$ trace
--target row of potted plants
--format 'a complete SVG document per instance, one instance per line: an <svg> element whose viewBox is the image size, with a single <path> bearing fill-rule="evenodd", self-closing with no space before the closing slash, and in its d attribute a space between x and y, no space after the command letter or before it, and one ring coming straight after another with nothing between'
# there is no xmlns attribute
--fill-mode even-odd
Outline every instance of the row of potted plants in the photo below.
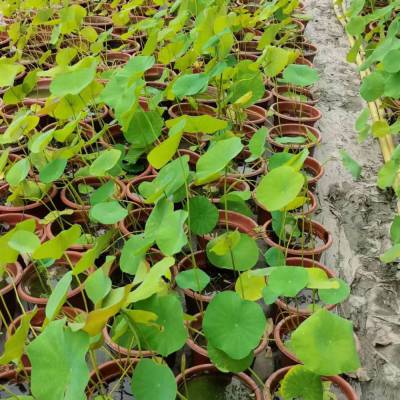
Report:
<svg viewBox="0 0 400 400"><path fill-rule="evenodd" d="M0 395L6 398L35 399L187 399L322 399L336 394L356 400L354 389L338 375L356 370L359 364L352 324L334 313L335 306L346 300L350 290L347 284L319 260L332 243L332 235L312 217L317 207L316 186L324 167L311 155L323 137L315 125L321 116L312 86L319 78L312 64L316 49L303 35L308 18L297 0L257 2L211 0L199 2L133 1L129 2L9 3L2 10L5 22L0 59L2 98L0 110L2 125L0 165L2 173L0 216L2 231L0 307L6 338L0 364L6 367L0 375ZM272 348L278 350L272 369L261 363Z"/></svg>

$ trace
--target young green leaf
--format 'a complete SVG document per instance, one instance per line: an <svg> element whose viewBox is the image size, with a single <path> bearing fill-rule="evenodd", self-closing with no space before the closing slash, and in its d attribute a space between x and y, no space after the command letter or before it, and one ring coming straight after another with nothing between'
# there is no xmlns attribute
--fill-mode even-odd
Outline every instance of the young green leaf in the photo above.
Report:
<svg viewBox="0 0 400 400"><path fill-rule="evenodd" d="M176 397L177 387L174 375L167 365L157 363L150 359L142 359L135 368L132 377L132 391L136 400L175 400Z"/></svg>
<svg viewBox="0 0 400 400"><path fill-rule="evenodd" d="M360 366L359 358L357 352L353 332L353 327L351 322L324 309L320 309L314 313L302 323L292 334L290 342L290 348L307 369L319 375L324 375L329 376L356 371Z"/></svg>
<svg viewBox="0 0 400 400"><path fill-rule="evenodd" d="M10 169L6 175L6 179L10 186L16 186L22 182L26 178L28 174L30 169L30 165L29 158L23 158L23 159L16 162Z"/></svg>
<svg viewBox="0 0 400 400"><path fill-rule="evenodd" d="M272 211L280 210L281 209L293 201L299 194L305 182L304 176L299 172L288 166L282 166L272 170L265 176L261 180L256 189L256 197L259 202L265 206L267 210Z"/></svg>
<svg viewBox="0 0 400 400"><path fill-rule="evenodd" d="M47 321L50 322L57 316L61 308L64 304L67 298L68 292L70 290L70 286L72 281L72 271L69 271L60 279L56 286L53 290L47 302L45 312Z"/></svg>
<svg viewBox="0 0 400 400"><path fill-rule="evenodd" d="M256 242L253 238L246 234L237 232L239 239L233 246L228 243L224 250L227 250L223 253L216 251L217 247L216 246L224 235L232 234L234 232L228 232L210 241L207 245L206 250L208 259L214 266L225 269L229 269L239 271L245 271L251 269L257 263L259 256L259 250Z"/></svg>
<svg viewBox="0 0 400 400"><path fill-rule="evenodd" d="M361 175L362 169L360 165L344 150L341 150L340 153L342 162L345 167L351 174L355 180L359 179L360 175Z"/></svg>
<svg viewBox="0 0 400 400"><path fill-rule="evenodd" d="M200 93L206 90L208 85L208 76L203 73L198 74L188 74L180 76L174 83L172 87L172 91L176 97L181 98L185 96L192 96L196 94Z"/></svg>
<svg viewBox="0 0 400 400"><path fill-rule="evenodd" d="M188 270L179 272L179 273L176 277L176 282L179 287L183 289L190 289L197 292L201 292L210 282L210 278L204 271L199 268L193 268Z"/></svg>
<svg viewBox="0 0 400 400"><path fill-rule="evenodd" d="M99 222L103 224L108 225L114 224L124 219L128 214L127 208L122 207L118 201L111 201L107 202L98 203L91 207L89 214L90 218L95 221Z"/></svg>
<svg viewBox="0 0 400 400"><path fill-rule="evenodd" d="M32 366L31 379L31 390L34 397L43 400L53 400L56 398L62 400L80 400L84 398L85 389L89 379L89 370L85 358L89 348L89 336L83 331L74 332L69 328L65 327L65 319L52 321L42 333L35 338L27 347L28 356Z"/></svg>
<svg viewBox="0 0 400 400"><path fill-rule="evenodd" d="M305 400L320 400L324 398L322 381L320 376L310 371L304 365L295 365L286 373L280 384L279 395L286 400L297 398L301 398Z"/></svg>
<svg viewBox="0 0 400 400"><path fill-rule="evenodd" d="M261 307L257 303L241 299L237 293L230 291L225 291L215 295L205 311L203 322L203 330L208 342L218 349L224 352L230 357L236 360L242 359L246 357L258 346L266 328L266 319Z"/></svg>
<svg viewBox="0 0 400 400"><path fill-rule="evenodd" d="M261 157L265 151L265 148L266 138L268 134L267 128L263 127L259 129L258 129L251 138L248 145L251 155L244 161L249 162L250 162L255 160Z"/></svg>
<svg viewBox="0 0 400 400"><path fill-rule="evenodd" d="M48 163L40 170L39 177L42 183L51 183L55 181L61 177L64 172L65 168L67 164L67 160L65 159L55 159Z"/></svg>
<svg viewBox="0 0 400 400"><path fill-rule="evenodd" d="M193 233L197 235L204 235L211 232L215 227L218 221L219 216L218 211L215 205L208 200L205 196L196 196L189 199L187 209L189 213L189 220L190 228Z"/></svg>
<svg viewBox="0 0 400 400"><path fill-rule="evenodd" d="M293 64L289 64L285 69L282 74L283 78L279 81L301 87L313 85L319 80L319 76L317 71L313 68L307 65Z"/></svg>
<svg viewBox="0 0 400 400"><path fill-rule="evenodd" d="M32 255L34 259L41 259L50 258L57 259L61 258L64 252L71 246L76 243L81 235L81 229L80 225L76 224L70 228L61 232L53 238L41 244L35 251Z"/></svg>

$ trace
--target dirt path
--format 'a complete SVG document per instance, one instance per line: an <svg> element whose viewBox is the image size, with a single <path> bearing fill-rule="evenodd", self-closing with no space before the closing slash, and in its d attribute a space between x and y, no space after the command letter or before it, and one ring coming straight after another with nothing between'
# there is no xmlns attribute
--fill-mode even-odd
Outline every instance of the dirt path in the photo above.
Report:
<svg viewBox="0 0 400 400"><path fill-rule="evenodd" d="M318 188L318 196L322 210L316 218L332 231L335 242L324 258L325 264L337 270L352 286L352 295L340 312L352 319L361 344L363 369L359 373L359 379L352 382L362 400L400 400L400 311L400 274L396 266L383 265L379 260L379 255L389 246L388 231L395 209L391 195L378 190L375 185L377 171L382 162L378 143L370 139L362 145L358 145L354 125L355 120L364 106L359 96L359 80L357 70L346 62L348 42L341 26L337 21L330 0L305 0L307 10L314 18L307 27L306 34L320 50L314 62L322 77L318 85L322 101L318 105L324 115L319 125L323 138L323 143L316 153L316 158L326 163L326 173ZM363 167L362 179L355 183L340 162L339 149L346 149Z"/></svg>

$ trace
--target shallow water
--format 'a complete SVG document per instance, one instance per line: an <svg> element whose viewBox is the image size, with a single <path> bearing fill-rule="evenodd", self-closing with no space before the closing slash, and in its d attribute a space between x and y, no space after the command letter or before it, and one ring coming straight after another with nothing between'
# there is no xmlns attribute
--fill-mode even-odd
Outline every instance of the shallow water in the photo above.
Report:
<svg viewBox="0 0 400 400"><path fill-rule="evenodd" d="M180 393L182 393L186 396L188 400L250 400L255 399L255 394L242 382L236 377L229 374L216 373L214 374L204 374L193 377L186 381L186 385L181 385L179 389Z"/></svg>

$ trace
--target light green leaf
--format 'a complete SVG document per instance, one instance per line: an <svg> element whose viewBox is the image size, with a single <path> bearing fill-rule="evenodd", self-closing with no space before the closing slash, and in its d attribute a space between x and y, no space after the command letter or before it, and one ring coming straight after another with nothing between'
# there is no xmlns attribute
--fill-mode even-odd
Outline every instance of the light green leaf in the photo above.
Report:
<svg viewBox="0 0 400 400"><path fill-rule="evenodd" d="M324 375L329 376L352 372L356 371L360 366L359 358L356 349L353 331L352 323L324 309L320 309L305 320L292 334L289 347L306 368L319 375Z"/></svg>
<svg viewBox="0 0 400 400"><path fill-rule="evenodd" d="M213 145L205 154L201 156L197 162L196 167L195 184L199 185L210 182L219 178L222 172L227 166L230 161L242 151L243 146L239 137L235 137L227 139L220 140Z"/></svg>
<svg viewBox="0 0 400 400"><path fill-rule="evenodd" d="M31 380L31 390L34 397L43 400L82 400L86 398L85 393L85 389L89 379L89 370L85 358L89 348L89 338L87 334L81 331L74 332L69 328L65 328L65 319L51 322L43 332L27 346L27 351L29 359L32 365Z"/></svg>
<svg viewBox="0 0 400 400"><path fill-rule="evenodd" d="M351 174L355 180L359 179L360 175L361 175L362 169L360 165L344 150L340 150L340 154L341 156L342 162L345 167Z"/></svg>
<svg viewBox="0 0 400 400"><path fill-rule="evenodd" d="M175 400L176 397L177 387L174 375L167 365L157 363L150 359L142 359L136 367L132 376L132 391L136 400Z"/></svg>
<svg viewBox="0 0 400 400"><path fill-rule="evenodd" d="M193 268L188 270L180 272L176 277L176 282L179 287L183 289L190 289L197 292L201 292L210 282L210 278L204 271L199 268Z"/></svg>
<svg viewBox="0 0 400 400"><path fill-rule="evenodd" d="M26 178L28 174L30 169L30 165L29 158L22 158L24 159L18 161L11 167L6 176L6 179L10 186L17 186Z"/></svg>
<svg viewBox="0 0 400 400"><path fill-rule="evenodd" d="M21 323L15 331L8 339L4 345L4 350L3 354L0 358L0 365L6 365L12 362L16 363L18 366L22 366L21 359L25 349L25 342L27 338L30 327L30 323L31 319L36 315L37 309L31 311L24 314L21 318Z"/></svg>
<svg viewBox="0 0 400 400"><path fill-rule="evenodd" d="M187 208L189 213L189 223L191 231L195 234L200 235L204 235L211 232L215 227L218 221L219 215L218 210L214 204L209 201L207 197L203 196L196 196L189 199L188 206Z"/></svg>
<svg viewBox="0 0 400 400"><path fill-rule="evenodd" d="M209 343L218 349L224 352L230 357L236 360L242 359L248 356L259 344L266 327L266 319L261 307L257 303L241 299L237 293L229 291L225 291L214 296L207 308L204 315L203 324L203 331Z"/></svg>
<svg viewBox="0 0 400 400"><path fill-rule="evenodd" d="M111 201L109 202L104 202L98 203L91 207L89 215L91 219L106 225L114 224L124 219L128 214L127 208L122 207L118 201Z"/></svg>
<svg viewBox="0 0 400 400"><path fill-rule="evenodd" d="M40 170L39 177L41 181L42 182L47 184L55 181L61 177L64 172L65 168L67 164L67 160L65 159L55 159L51 161L51 162L47 164Z"/></svg>
<svg viewBox="0 0 400 400"><path fill-rule="evenodd" d="M95 176L102 176L106 175L106 172L113 168L119 160L121 156L121 151L117 149L109 149L104 151L100 152L96 158L90 166L89 171L90 175Z"/></svg>
<svg viewBox="0 0 400 400"><path fill-rule="evenodd" d="M45 242L38 247L32 255L34 259L41 259L50 258L57 259L61 258L65 251L72 245L77 243L79 238L81 234L81 227L77 224L64 231L62 231L52 239Z"/></svg>
<svg viewBox="0 0 400 400"><path fill-rule="evenodd" d="M256 189L256 197L258 201L270 211L274 211L279 210L291 203L299 194L305 182L304 176L299 172L288 166L282 166L272 170L265 176L261 180Z"/></svg>
<svg viewBox="0 0 400 400"><path fill-rule="evenodd" d="M28 231L22 230L18 230L13 233L8 242L8 245L13 249L17 251L21 254L30 254L34 252L40 245L40 241L36 234Z"/></svg>
<svg viewBox="0 0 400 400"><path fill-rule="evenodd" d="M200 93L206 90L208 85L208 76L203 73L198 74L188 74L180 76L174 83L172 86L172 91L176 97L181 98L185 96L192 96L196 94Z"/></svg>
<svg viewBox="0 0 400 400"><path fill-rule="evenodd" d="M64 304L67 298L68 291L70 290L70 285L72 281L72 271L69 271L61 278L52 292L48 300L45 311L46 317L50 323L58 314L61 308Z"/></svg>
<svg viewBox="0 0 400 400"><path fill-rule="evenodd" d="M301 87L313 85L319 80L319 76L317 71L313 68L307 65L293 64L289 64L283 72L283 79L279 80L282 82L292 84L296 86L301 86Z"/></svg>

